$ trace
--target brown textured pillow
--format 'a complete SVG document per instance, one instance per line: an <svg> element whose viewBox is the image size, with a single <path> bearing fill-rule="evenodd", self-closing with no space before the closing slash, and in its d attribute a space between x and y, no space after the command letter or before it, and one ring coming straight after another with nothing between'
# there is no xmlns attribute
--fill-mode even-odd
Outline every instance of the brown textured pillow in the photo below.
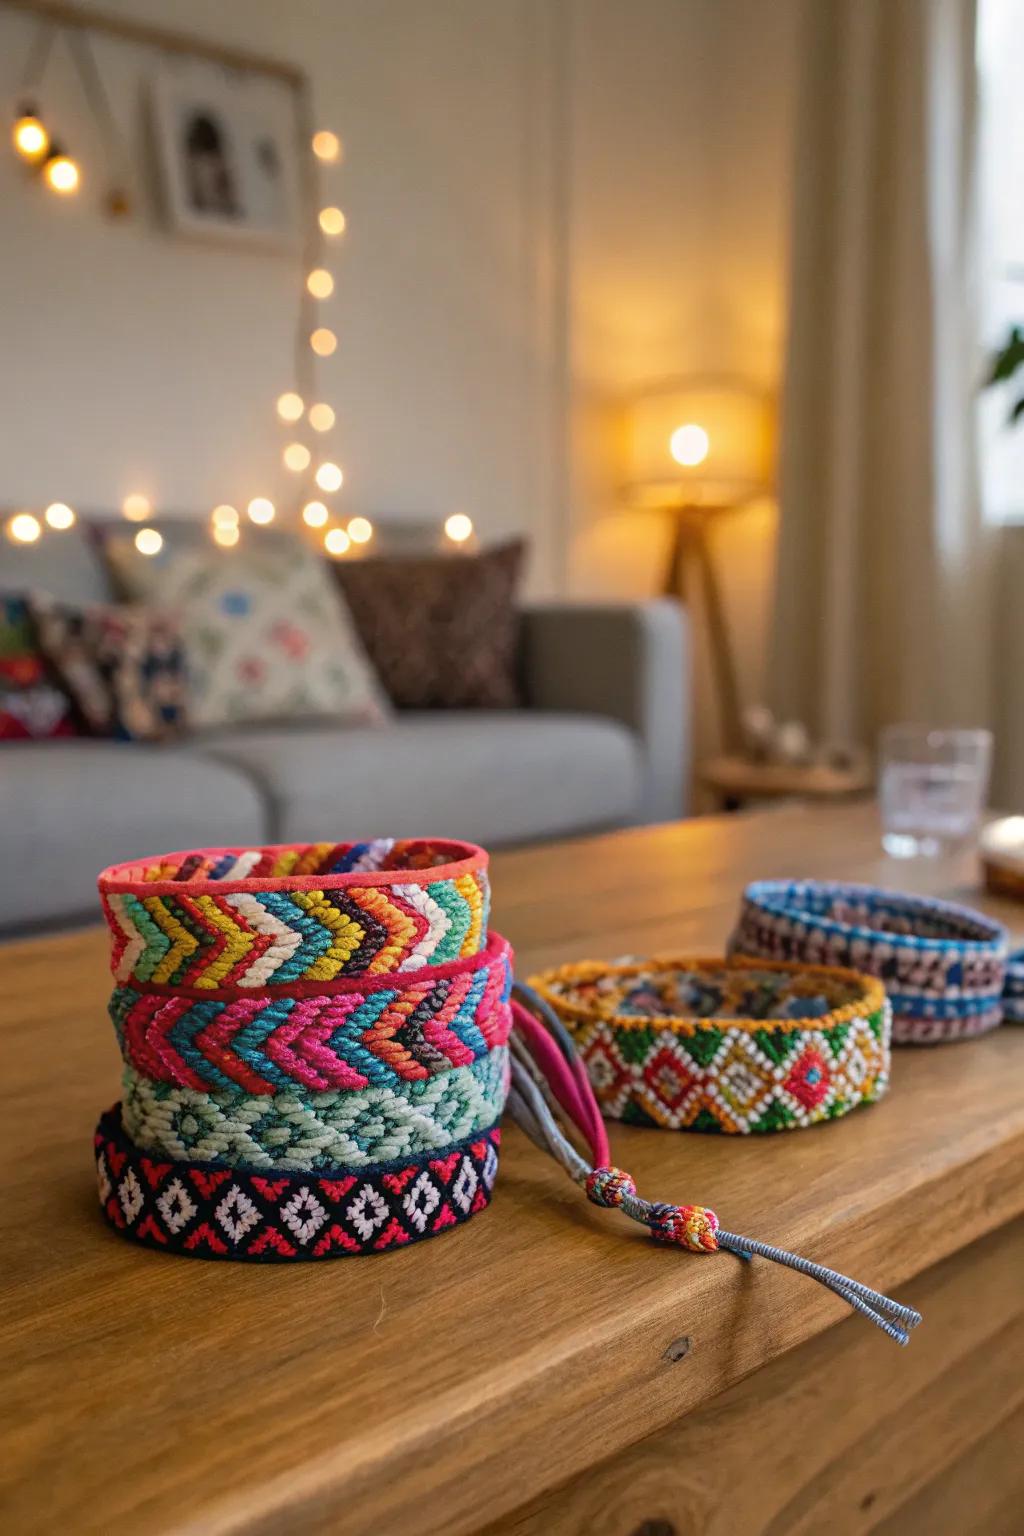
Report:
<svg viewBox="0 0 1024 1536"><path fill-rule="evenodd" d="M515 594L525 551L524 541L518 540L479 555L382 558L331 563L367 653L394 705L407 708L510 708L521 702L516 674L518 623Z"/></svg>

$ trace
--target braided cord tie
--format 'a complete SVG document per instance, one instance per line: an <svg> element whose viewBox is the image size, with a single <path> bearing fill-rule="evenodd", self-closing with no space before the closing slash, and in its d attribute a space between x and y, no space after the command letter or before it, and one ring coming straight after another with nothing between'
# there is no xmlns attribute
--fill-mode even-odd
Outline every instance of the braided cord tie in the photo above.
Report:
<svg viewBox="0 0 1024 1536"><path fill-rule="evenodd" d="M898 1344L907 1345L910 1331L921 1322L921 1314L850 1278L778 1247L723 1230L714 1211L701 1206L649 1202L638 1195L633 1177L610 1163L604 1127L595 1135L589 1110L581 1116L568 1106L583 1092L572 1041L549 1005L529 988L516 983L513 1006L516 1026L512 1036L512 1083L507 1106L513 1118L536 1145L551 1154L596 1205L620 1210L633 1220L647 1226L656 1241L673 1244L693 1253L730 1252L747 1261L757 1257L784 1265L824 1285ZM589 1146L592 1161L584 1159L558 1122L558 1113ZM549 1034L549 1013L557 1025Z"/></svg>

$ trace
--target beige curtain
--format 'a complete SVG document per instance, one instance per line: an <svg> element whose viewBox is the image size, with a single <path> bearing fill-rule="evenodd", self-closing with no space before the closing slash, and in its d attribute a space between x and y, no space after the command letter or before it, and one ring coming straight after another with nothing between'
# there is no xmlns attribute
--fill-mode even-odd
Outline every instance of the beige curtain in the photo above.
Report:
<svg viewBox="0 0 1024 1536"><path fill-rule="evenodd" d="M973 403L978 370L972 302L971 231L974 130L974 0L804 0L801 98L798 110L790 333L782 426L779 559L769 678L773 705L782 717L804 720L822 740L873 744L879 726L899 720L965 725L986 723L989 715L989 553L976 488Z"/></svg>

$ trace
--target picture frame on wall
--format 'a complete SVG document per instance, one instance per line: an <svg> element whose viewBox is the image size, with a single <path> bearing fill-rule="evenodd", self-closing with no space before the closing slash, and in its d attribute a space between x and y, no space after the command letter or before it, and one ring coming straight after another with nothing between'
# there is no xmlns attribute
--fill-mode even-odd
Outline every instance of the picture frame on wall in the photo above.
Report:
<svg viewBox="0 0 1024 1536"><path fill-rule="evenodd" d="M230 75L213 67L198 64L166 69L151 82L151 106L163 211L169 231L182 237L218 241L257 249L293 252L300 244L300 175L294 94L286 82L256 76Z"/></svg>

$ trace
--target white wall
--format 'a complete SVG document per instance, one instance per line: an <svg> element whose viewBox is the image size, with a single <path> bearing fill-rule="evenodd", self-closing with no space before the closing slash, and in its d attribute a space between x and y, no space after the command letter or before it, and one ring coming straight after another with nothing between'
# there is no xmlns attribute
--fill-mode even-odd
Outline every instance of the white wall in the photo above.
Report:
<svg viewBox="0 0 1024 1536"><path fill-rule="evenodd" d="M441 0L222 0L104 1L103 8L292 60L311 72L319 119L342 134L347 158L327 184L350 218L333 260L339 288L327 308L342 345L321 368L325 393L340 413L334 446L347 471L345 506L382 518L471 513L486 539L524 528L534 541L534 590L646 591L654 580L663 528L624 514L616 501L608 405L636 386L667 373L734 370L772 385L779 371L794 0ZM93 47L133 152L140 208L128 224L106 223L96 210L105 157L60 43L41 100L82 160L87 182L79 199L64 203L27 185L11 154L0 153L4 368L0 383L0 500L10 505L62 498L84 507L112 507L128 489L146 489L162 507L203 512L216 502L287 491L272 400L288 384L299 271L293 260L186 243L164 234L149 196L141 130L146 79L162 66L156 54L98 37ZM771 517L763 508L733 538L746 620L762 599ZM32 29L27 18L0 11L0 96L13 101ZM747 621L743 640L755 660L760 647Z"/></svg>

